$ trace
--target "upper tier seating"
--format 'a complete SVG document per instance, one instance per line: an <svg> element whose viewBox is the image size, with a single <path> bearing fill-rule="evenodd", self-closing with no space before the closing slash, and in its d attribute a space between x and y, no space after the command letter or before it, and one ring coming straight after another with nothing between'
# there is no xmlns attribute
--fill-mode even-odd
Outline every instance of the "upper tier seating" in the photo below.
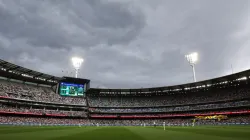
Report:
<svg viewBox="0 0 250 140"><path fill-rule="evenodd" d="M88 101L90 106L93 107L137 107L162 106L169 106L180 105L191 104L206 103L210 102L223 101L241 99L250 98L250 88L242 88L236 89L232 88L229 88L225 89L221 89L211 90L199 92L191 93L179 94L169 95L147 96L141 96L137 97L129 96L98 96L100 97L92 96L88 97Z"/></svg>
<svg viewBox="0 0 250 140"><path fill-rule="evenodd" d="M43 102L58 103L65 104L69 104L86 105L86 101L84 98L78 97L63 97L53 91L52 88L46 87L37 86L33 85L14 82L4 80L0 80L0 96L3 96L11 98L22 99L30 100L35 101Z"/></svg>

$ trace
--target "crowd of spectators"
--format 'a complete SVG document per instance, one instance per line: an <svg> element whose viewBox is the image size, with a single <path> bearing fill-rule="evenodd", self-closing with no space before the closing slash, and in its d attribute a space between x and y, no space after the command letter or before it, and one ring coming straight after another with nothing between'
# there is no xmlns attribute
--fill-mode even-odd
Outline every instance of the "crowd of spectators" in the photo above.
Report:
<svg viewBox="0 0 250 140"><path fill-rule="evenodd" d="M209 109L220 109L234 107L250 106L250 100L244 100L242 101L235 101L223 103L218 103L199 105L189 105L181 106L173 107L175 106L163 107L158 107L152 108L154 107L142 108L90 108L90 112L106 113L134 113L151 112L167 112L184 111L200 110Z"/></svg>
<svg viewBox="0 0 250 140"><path fill-rule="evenodd" d="M107 118L111 116L114 117L127 117L125 116L134 117L154 117L171 116L191 116L189 115L193 116L197 114L201 115L208 114L212 115L219 114L224 114L229 113L227 114L232 114L232 112L239 112L238 114L246 112L250 112L250 108L246 108L248 109L222 109L218 110L196 111L186 111L181 113L181 112L162 113L156 113L158 114L150 113L136 113L138 114L133 113L121 114L116 113L108 114L103 114L93 113L89 115L92 117L107 117Z"/></svg>
<svg viewBox="0 0 250 140"><path fill-rule="evenodd" d="M76 111L60 110L56 109L52 110L53 109L49 109L43 108L45 109L40 109L29 107L21 106L23 107L18 106L14 107L13 106L9 106L1 104L0 105L0 112L6 113L10 112L19 113L30 113L43 115L44 114L56 115L73 116L87 117L87 113L86 112L82 110L83 111Z"/></svg>
<svg viewBox="0 0 250 140"><path fill-rule="evenodd" d="M208 108L201 108L194 110L192 110L192 108L181 108L177 111L178 110L166 110L166 108L135 108L125 109L127 108L121 109L111 109L99 108L93 109L95 108L89 108L91 115L98 116L110 116L108 115L116 116L120 116L120 113L122 113L122 116L142 116L146 115L154 116L171 115L192 114L196 114L204 112L206 113L210 113L217 112L215 113L224 112L247 111L250 110L249 108L244 109L240 109L226 108L227 107L232 107L233 103L228 102L230 103L223 103L223 104L225 108L223 109L218 110L214 111L203 111ZM78 110L65 108L55 108L55 106L52 110L51 106L49 109L45 107L35 106L34 107L30 106L25 106L15 105L17 106L2 104L0 102L0 112L8 112L23 113L44 114L61 115L70 116L74 116L87 117L87 112L83 109ZM239 105L237 106L243 105L247 105L249 106L250 101L246 100L247 101L238 101L241 103L234 103L234 105ZM224 108L219 105L218 104L218 108ZM211 109L216 109L213 105ZM156 112L159 114L151 114ZM107 113L111 113L112 114L107 114ZM205 105L200 105L203 106Z"/></svg>
<svg viewBox="0 0 250 140"><path fill-rule="evenodd" d="M190 110L190 109L194 110L202 108L212 108L220 106L235 106L235 104L245 104L242 102L231 102L231 105L227 104L214 104L199 106L191 106L186 104L191 104L206 103L218 101L225 101L243 99L250 98L250 88L225 88L221 89L211 89L192 93L178 94L165 95L149 96L88 96L88 103L90 107L137 107L146 107L167 106L171 106L186 105L188 106L174 107L169 107L154 109L152 108L144 110L145 109L138 109L134 112L146 111L148 110L152 112L164 111L165 112L169 111ZM11 98L28 100L42 102L54 103L69 104L82 105L86 105L86 98L76 97L64 97L57 94L51 88L11 81L4 80L0 80L0 96L8 97ZM130 112L129 109L118 110L120 109L113 110L107 109L101 109L100 112L112 112L116 111L121 112Z"/></svg>
<svg viewBox="0 0 250 140"><path fill-rule="evenodd" d="M86 105L86 101L84 98L78 97L66 97L60 96L60 95L55 93L51 88L47 87L38 86L29 84L26 84L15 82L3 80L0 80L0 96L8 97L11 98L28 100L41 102L56 103L67 104Z"/></svg>
<svg viewBox="0 0 250 140"><path fill-rule="evenodd" d="M185 111L194 111L208 109L222 109L232 107L250 106L250 88L243 87L245 88L232 88L214 89L192 93L168 95L148 96L88 96L88 100L90 113L140 113L153 112L157 113L162 112L168 113L172 112ZM12 81L0 80L0 96L3 96L11 98L28 100L42 102L69 104L87 105L85 98L69 97L64 97L57 94L49 87L45 87L17 82ZM0 111L19 112L27 112L38 113L55 114L71 116L86 116L86 113L83 111L77 111L42 109L35 109L31 107L12 107L0 106ZM128 108L121 108L126 107Z"/></svg>
<svg viewBox="0 0 250 140"><path fill-rule="evenodd" d="M43 124L72 124L70 125L79 124L85 124L87 120L88 119L73 119L57 118L51 118L35 117L22 117L6 116L0 116L0 123L5 123L22 124L26 123Z"/></svg>
<svg viewBox="0 0 250 140"><path fill-rule="evenodd" d="M222 123L223 124L243 124L245 123L250 124L250 117L249 115L247 116L242 116L232 117L228 119L220 120L222 121L214 120L198 120L196 121L196 125L217 125Z"/></svg>
<svg viewBox="0 0 250 140"><path fill-rule="evenodd" d="M164 121L166 125L192 125L194 121L195 120L191 118L187 119L158 119L138 120L103 120L97 119L99 120L81 119L74 119L56 118L52 118L32 117L24 117L4 116L0 116L0 123L3 124L8 124L6 123L13 124L39 124L43 125L48 124L54 124L75 125L95 125L95 126L99 124L100 126L107 125L111 126L112 125L131 125L144 126L144 123L146 126L153 125L159 125L163 126ZM228 117L228 119L217 121L219 120L196 120L195 123L196 125L203 124L209 124L217 125L223 123L229 123L227 124L233 123L237 124L238 123L250 123L250 116L237 116L235 117Z"/></svg>
<svg viewBox="0 0 250 140"><path fill-rule="evenodd" d="M250 88L227 88L225 89L220 89L203 91L187 94L189 93L183 94L168 95L148 96L96 96L92 96L88 97L88 101L90 106L93 107L138 107L167 106L176 106L186 104L192 104L205 103L219 101L226 101L242 99L250 98Z"/></svg>

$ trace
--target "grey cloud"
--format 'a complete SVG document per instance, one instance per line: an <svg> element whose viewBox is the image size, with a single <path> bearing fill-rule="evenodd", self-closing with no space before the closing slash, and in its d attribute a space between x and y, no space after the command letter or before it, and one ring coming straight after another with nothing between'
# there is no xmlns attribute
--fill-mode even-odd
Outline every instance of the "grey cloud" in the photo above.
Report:
<svg viewBox="0 0 250 140"><path fill-rule="evenodd" d="M126 0L55 0L51 1L47 0L43 1L29 0L16 1L8 0L0 0L0 57L13 62L36 70L61 76L67 74L60 71L68 71L69 75L73 70L70 59L74 55L83 57L85 60L80 73L81 77L92 79L91 87L120 88L134 88L170 85L192 82L192 74L191 69L184 57L185 54L195 51L199 52L199 59L196 69L198 81L224 75L229 73L231 64L235 65L235 71L250 68L250 65L244 64L244 60L250 58L246 52L250 51L249 46L250 29L248 24L250 4L248 0L235 1L233 0L158 0L153 1L149 0L138 1Z"/></svg>
<svg viewBox="0 0 250 140"><path fill-rule="evenodd" d="M70 49L73 46L91 47L101 42L105 42L112 44L128 43L129 41L133 40L143 27L144 22L143 15L139 12L133 12L129 10L128 6L117 3L105 3L99 0L73 1L64 0L56 1L28 1L26 0L17 2L9 0L11 1L4 1L0 9L0 15L1 19L0 28L1 32L10 38L14 38L18 37L27 38L27 43L28 43L34 46L42 47L46 46L54 48L59 48L61 47Z"/></svg>

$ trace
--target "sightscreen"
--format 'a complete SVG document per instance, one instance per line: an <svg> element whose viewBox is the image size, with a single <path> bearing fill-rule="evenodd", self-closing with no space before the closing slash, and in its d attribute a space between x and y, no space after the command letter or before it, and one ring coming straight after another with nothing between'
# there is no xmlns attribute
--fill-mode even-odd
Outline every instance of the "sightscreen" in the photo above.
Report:
<svg viewBox="0 0 250 140"><path fill-rule="evenodd" d="M84 85L82 84L78 84L68 83L62 82L61 81L60 86L59 92L61 96L83 96L84 94L85 89L84 91Z"/></svg>

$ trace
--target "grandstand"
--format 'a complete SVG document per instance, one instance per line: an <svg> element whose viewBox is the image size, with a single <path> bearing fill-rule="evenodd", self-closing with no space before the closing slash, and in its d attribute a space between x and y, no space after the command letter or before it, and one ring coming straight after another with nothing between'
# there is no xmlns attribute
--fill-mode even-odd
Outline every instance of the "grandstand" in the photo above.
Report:
<svg viewBox="0 0 250 140"><path fill-rule="evenodd" d="M151 126L156 125L162 127L163 123L169 126L183 126L206 125L231 125L240 124L245 125L250 123L250 84L249 82L250 70L245 71L226 76L199 82L191 83L180 85L161 87L130 89L112 89L90 88L83 94L86 96L62 96L58 93L59 83L65 80L65 77L58 77L38 72L1 60L0 61L0 125L35 125L39 126L46 125L95 126ZM81 81L81 79L76 79L70 78L76 81Z"/></svg>

